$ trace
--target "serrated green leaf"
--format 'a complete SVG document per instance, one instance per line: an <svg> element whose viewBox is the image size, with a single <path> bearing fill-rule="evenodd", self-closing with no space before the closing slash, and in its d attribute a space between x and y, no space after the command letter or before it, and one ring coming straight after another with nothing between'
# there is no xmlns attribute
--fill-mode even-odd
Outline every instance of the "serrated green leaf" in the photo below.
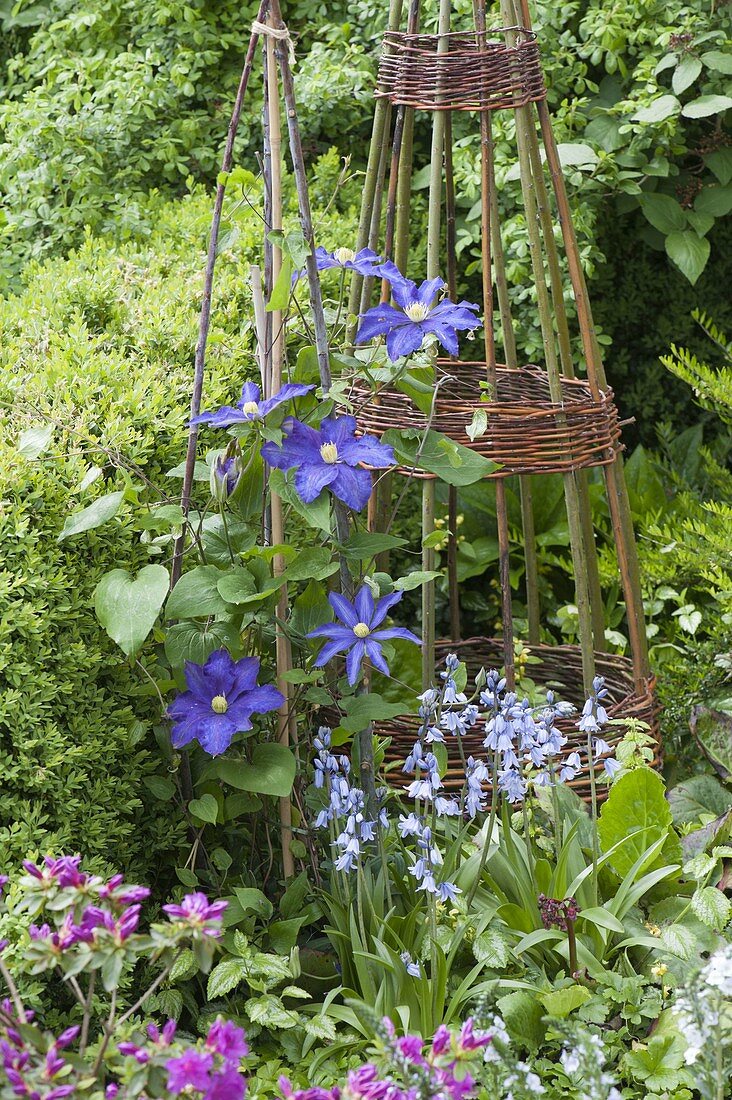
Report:
<svg viewBox="0 0 732 1100"><path fill-rule="evenodd" d="M248 971L247 963L239 958L231 957L220 961L211 972L207 985L207 1000L214 1000L225 995L230 992L246 979Z"/></svg>
<svg viewBox="0 0 732 1100"><path fill-rule="evenodd" d="M244 1006L244 1011L252 1022L271 1029L290 1029L296 1027L300 1024L299 1014L285 1008L280 998L272 994L265 995L247 1000Z"/></svg>
<svg viewBox="0 0 732 1100"><path fill-rule="evenodd" d="M607 852L622 839L626 841L611 855L610 862L619 877L624 877L643 853L673 827L670 808L665 798L663 779L649 768L638 768L620 777L613 785L600 813L598 829L602 851ZM666 863L681 862L681 850L677 840L670 835L652 864L643 870L647 872Z"/></svg>
<svg viewBox="0 0 732 1100"><path fill-rule="evenodd" d="M592 997L592 993L584 986L576 984L538 996L539 1000L544 1006L548 1015L557 1018L565 1018Z"/></svg>
<svg viewBox="0 0 732 1100"><path fill-rule="evenodd" d="M694 892L691 903L693 912L702 922L720 933L730 919L732 912L732 903L716 886L707 886Z"/></svg>

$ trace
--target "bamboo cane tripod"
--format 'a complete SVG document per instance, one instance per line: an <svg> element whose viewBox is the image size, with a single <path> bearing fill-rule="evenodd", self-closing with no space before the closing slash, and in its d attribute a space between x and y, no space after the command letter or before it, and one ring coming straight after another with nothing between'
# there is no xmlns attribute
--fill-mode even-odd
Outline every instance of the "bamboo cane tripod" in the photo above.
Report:
<svg viewBox="0 0 732 1100"><path fill-rule="evenodd" d="M437 361L432 417L428 419L405 394L386 385L375 402L366 384L355 379L351 394L361 429L380 435L392 427L431 427L500 464L491 477L495 485L503 638L461 641L456 539L457 489L448 488L448 574L451 638L435 643L433 581L423 585L424 682L433 679L435 656L459 645L468 666L503 665L509 686L515 684L514 621L510 576L511 548L505 488L508 477L516 477L520 491L529 647L542 662L543 677L559 676L569 700L579 703L599 671L605 676L615 716L640 716L651 724L660 750L634 532L623 470L621 425L601 359L562 170L548 110L537 35L532 29L527 0L500 0L500 27L488 30L485 0L474 2L472 27L454 29L451 0L438 0L436 33L421 33L422 3L392 0L379 69L373 130L366 173L357 248L374 248L414 279L446 273L449 297L456 301L456 219L451 120L456 112L471 114L480 144L480 196L484 336L484 359L480 362ZM512 317L495 179L492 114L511 111L515 125L515 149L543 349L543 364L519 363ZM562 476L578 614L578 646L543 645L533 498L548 473ZM629 657L607 652L605 613L588 479L594 467L602 472L625 607ZM425 111L431 124L427 272L408 271L415 125L421 125ZM377 732L392 738L386 759L399 759L416 734L417 720L403 719L377 726ZM372 303L374 280L353 276L349 306L354 315ZM565 279L555 226L559 231L574 305L581 355L573 351L573 330L565 303ZM435 522L435 478L423 475L423 537ZM381 496L390 492L389 478L380 480L371 514L375 527L387 509ZM466 431L477 408L487 413L486 431L472 441ZM494 298L497 305L505 363L496 361ZM423 550L422 569L434 569L434 550ZM587 772L574 782L585 795ZM571 737L565 752L578 747ZM383 283L382 300L390 293Z"/></svg>

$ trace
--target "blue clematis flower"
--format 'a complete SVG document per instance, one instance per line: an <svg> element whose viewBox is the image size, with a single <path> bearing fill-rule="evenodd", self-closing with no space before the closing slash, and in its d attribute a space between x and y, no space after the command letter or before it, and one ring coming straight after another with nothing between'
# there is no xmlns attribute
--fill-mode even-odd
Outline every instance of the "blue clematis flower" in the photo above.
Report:
<svg viewBox="0 0 732 1100"><path fill-rule="evenodd" d="M323 419L319 432L294 418L287 418L283 423L285 438L279 446L270 441L261 447L261 455L270 466L286 470L296 468L294 487L305 504L314 501L326 486L334 496L356 511L362 510L368 502L372 486L370 471L358 467L362 462L377 468L386 468L395 464L393 449L369 434L356 437L356 419L350 416Z"/></svg>
<svg viewBox="0 0 732 1100"><path fill-rule="evenodd" d="M284 702L284 696L272 685L257 685L260 662L258 658L244 658L235 662L224 648L211 654L203 665L188 661L185 665L185 674L188 690L178 695L168 708L167 714L173 721L171 736L173 746L179 749L196 738L207 753L213 756L219 755L229 747L235 734L252 729L251 717L253 713L265 713L279 708Z"/></svg>
<svg viewBox="0 0 732 1100"><path fill-rule="evenodd" d="M314 384L287 383L272 397L262 400L260 387L253 382L247 382L243 385L241 398L235 407L224 406L215 411L206 411L191 419L191 425L206 423L214 427L223 428L236 426L265 418L273 409L294 398L303 396L315 388Z"/></svg>
<svg viewBox="0 0 732 1100"><path fill-rule="evenodd" d="M435 303L436 296L446 285L442 279L437 278L423 281L420 286L402 276L394 264L388 261L380 267L380 273L390 280L395 306L385 303L368 310L362 317L356 340L357 345L367 343L379 336L385 336L389 358L393 361L421 350L427 335L434 335L449 355L458 356L457 330L473 330L481 324L477 316L478 306L464 301L457 304L445 299Z"/></svg>
<svg viewBox="0 0 732 1100"><path fill-rule="evenodd" d="M380 643L387 640L399 638L421 645L421 640L409 630L399 627L379 628L384 621L389 611L402 597L403 593L398 591L383 597L375 604L372 594L367 585L363 585L357 593L353 603L338 593L330 593L328 599L337 616L338 622L323 624L309 633L307 637L324 637L330 639L322 648L315 663L317 667L321 667L338 654L347 653L346 669L349 682L352 686L357 682L364 657L368 657L375 668L388 676L389 669L383 655Z"/></svg>
<svg viewBox="0 0 732 1100"><path fill-rule="evenodd" d="M329 253L324 247L320 246L314 251L318 270L325 270L336 268L354 271L363 276L374 276L380 274L379 268L383 261L377 253L368 248L364 248L357 252L347 248L339 248Z"/></svg>

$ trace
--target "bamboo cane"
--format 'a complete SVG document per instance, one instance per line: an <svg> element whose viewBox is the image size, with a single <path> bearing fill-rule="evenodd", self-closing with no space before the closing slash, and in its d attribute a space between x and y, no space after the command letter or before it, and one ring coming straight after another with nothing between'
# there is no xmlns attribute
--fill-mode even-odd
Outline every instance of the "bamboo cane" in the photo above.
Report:
<svg viewBox="0 0 732 1100"><path fill-rule="evenodd" d="M491 239L491 197L495 190L493 147L490 112L486 109L480 112L481 174L481 234L482 250L483 324L487 379L494 400L497 400L497 375L494 328L493 283L493 261ZM504 479L497 479L495 483L496 501L496 516L499 552L499 579L501 594L504 666L505 676L510 691L515 685L515 668L508 521ZM484 0L474 2L474 16L479 45L484 45L486 31L486 9Z"/></svg>
<svg viewBox="0 0 732 1100"><path fill-rule="evenodd" d="M282 160L279 86L274 51L274 39L268 36L265 43L266 65L266 123L265 134L268 146L270 168L268 214L266 230L282 231ZM287 584L283 584L279 591L277 603L276 640L276 659L278 687L285 699L278 712L277 727L279 743L287 747L296 740L296 716L291 704L291 687L286 675L292 668L292 656L290 640L285 627L289 605ZM269 390L273 395L282 387L282 372L284 353L283 316L280 310L270 312L272 336L271 345L266 350L268 362ZM292 805L289 797L281 797L279 804L284 880L294 877L295 867L292 852ZM284 544L285 538L282 500L278 494L270 492L272 542L276 546ZM282 267L282 251L275 245L272 249L272 279L269 292L276 283ZM279 553L273 558L273 573L275 577L281 576L285 569L285 558Z"/></svg>

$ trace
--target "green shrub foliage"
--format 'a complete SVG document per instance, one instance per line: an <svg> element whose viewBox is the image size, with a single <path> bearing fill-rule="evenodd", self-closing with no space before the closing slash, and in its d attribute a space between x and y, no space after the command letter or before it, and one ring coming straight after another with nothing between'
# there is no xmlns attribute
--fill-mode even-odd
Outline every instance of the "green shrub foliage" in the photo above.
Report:
<svg viewBox="0 0 732 1100"><path fill-rule="evenodd" d="M124 501L114 521L95 531L57 541L67 515L130 483L124 472L132 467L175 499L181 480L164 476L182 454L210 207L210 197L202 192L161 207L148 242L122 246L89 237L72 257L31 266L25 292L0 304L0 546L0 768L3 774L0 831L3 864L15 862L29 851L77 851L154 879L165 858L181 841L181 814L157 796L172 797L164 756L153 737L161 715L157 695L105 635L94 614L92 595L99 578L118 562L134 570L149 561L166 563L166 547L150 558L157 532L133 531ZM234 248L221 252L217 278L217 312L212 332L205 400L210 404L227 400L246 377L254 377L249 328L251 309L245 274L259 244L260 225L244 208L226 226ZM318 175L320 189L331 190L339 160L329 157ZM336 210L322 228L326 244L336 219L350 230L354 218Z"/></svg>

